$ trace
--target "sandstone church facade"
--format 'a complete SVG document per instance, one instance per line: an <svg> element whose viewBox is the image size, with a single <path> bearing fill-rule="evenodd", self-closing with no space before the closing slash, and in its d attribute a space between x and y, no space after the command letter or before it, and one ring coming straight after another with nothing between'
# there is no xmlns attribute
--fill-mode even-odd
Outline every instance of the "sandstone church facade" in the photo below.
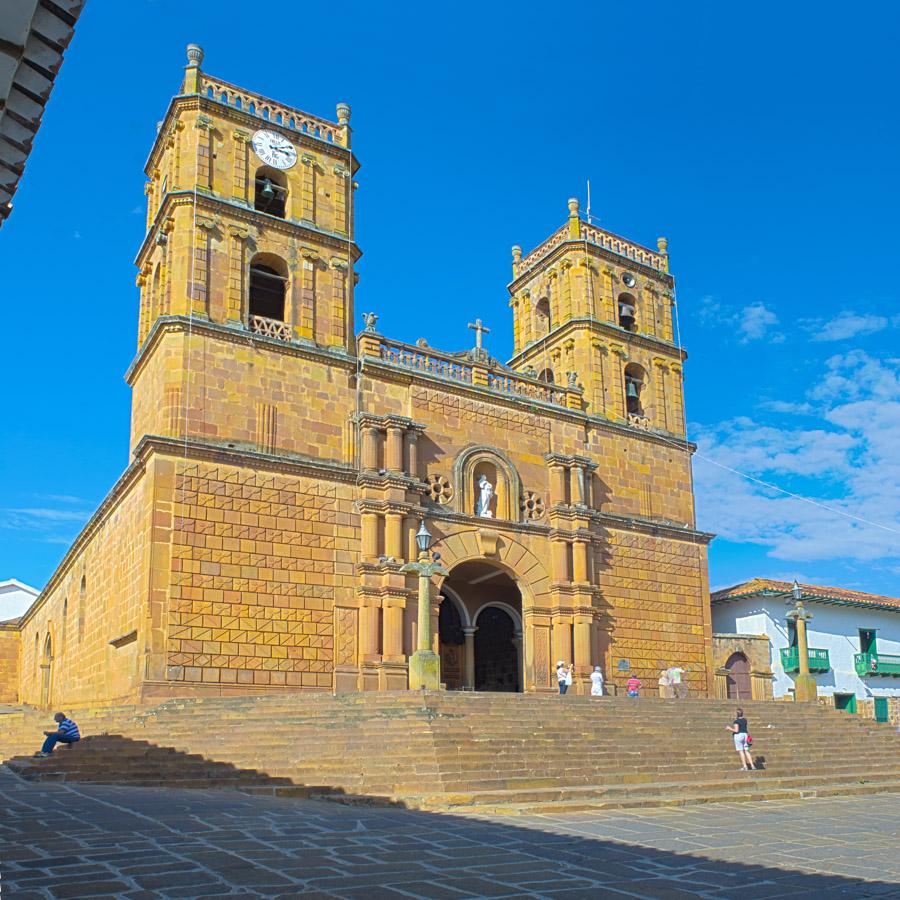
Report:
<svg viewBox="0 0 900 900"><path fill-rule="evenodd" d="M514 246L510 290L515 355L504 365L489 356L476 321L473 349L454 353L392 341L380 333L376 314L355 312L354 176L349 106L337 105L337 122L318 118L206 75L199 47L191 46L181 89L171 102L147 161L148 230L137 257L140 304L137 353L126 375L133 394L130 463L18 626L17 696L20 702L53 705L243 692L405 689L417 631L416 580L400 568L416 557L414 534L424 520L449 575L433 580L432 631L447 689L555 691L554 661L574 662L578 691L598 664L613 685L636 673L654 688L658 668L680 663L698 693L710 691L711 633L707 573L707 534L697 531L682 399L683 354L673 338L671 274L664 240L651 250L583 221L571 200L566 224L528 254Z"/></svg>

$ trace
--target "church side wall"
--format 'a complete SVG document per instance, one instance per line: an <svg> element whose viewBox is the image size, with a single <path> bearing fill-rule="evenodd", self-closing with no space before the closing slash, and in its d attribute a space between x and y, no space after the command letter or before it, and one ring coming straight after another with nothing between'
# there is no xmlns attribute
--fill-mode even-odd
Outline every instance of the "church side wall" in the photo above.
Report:
<svg viewBox="0 0 900 900"><path fill-rule="evenodd" d="M18 702L19 690L20 633L16 625L0 625L0 702L14 704Z"/></svg>
<svg viewBox="0 0 900 900"><path fill-rule="evenodd" d="M108 506L88 524L70 556L66 558L21 626L20 702L36 705L64 706L135 699L141 677L141 652L145 620L152 511L152 484L146 471L139 471L115 487ZM46 642L50 637L49 692L45 686Z"/></svg>
<svg viewBox="0 0 900 900"><path fill-rule="evenodd" d="M694 512L690 458L684 449L612 433L599 429L591 429L587 435L586 454L598 465L594 475L593 491L595 507L602 511L616 515L674 522L680 525L694 526Z"/></svg>
<svg viewBox="0 0 900 900"><path fill-rule="evenodd" d="M354 507L354 484L329 480L327 473L298 475L259 470L249 465L232 465L172 459L175 472L172 500L174 512L171 533L171 589L167 615L166 684L149 686L145 694L229 693L233 691L274 688L323 690L332 687L334 602L352 602L355 586L354 565L358 558L359 526Z"/></svg>
<svg viewBox="0 0 900 900"><path fill-rule="evenodd" d="M706 694L710 687L708 677L712 669L711 649L712 633L708 596L706 545L641 533L612 530L608 533L610 555L601 565L600 583L604 599L609 603L613 627L608 662L610 679L622 686L632 672L644 682L645 690L654 692L660 669L678 664L688 670L687 680L692 693ZM619 663L627 659L630 671L619 671Z"/></svg>

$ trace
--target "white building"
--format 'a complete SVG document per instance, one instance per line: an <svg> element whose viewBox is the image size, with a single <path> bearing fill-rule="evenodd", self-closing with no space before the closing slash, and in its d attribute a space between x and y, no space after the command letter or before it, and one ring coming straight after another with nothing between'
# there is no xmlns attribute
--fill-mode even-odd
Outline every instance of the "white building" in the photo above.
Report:
<svg viewBox="0 0 900 900"><path fill-rule="evenodd" d="M11 579L4 581L0 581L0 623L22 616L38 596L40 591L15 579Z"/></svg>
<svg viewBox="0 0 900 900"><path fill-rule="evenodd" d="M858 701L873 701L875 718L886 716L890 697L900 697L900 599L829 587L801 585L802 602L812 617L806 624L810 669L816 680L820 697L833 697L836 708L856 712ZM769 639L770 661L775 699L792 694L799 663L795 625L786 615L794 606L790 583L763 579L757 579L711 594L713 633L739 635L766 635ZM728 660L738 671L746 670L746 661Z"/></svg>

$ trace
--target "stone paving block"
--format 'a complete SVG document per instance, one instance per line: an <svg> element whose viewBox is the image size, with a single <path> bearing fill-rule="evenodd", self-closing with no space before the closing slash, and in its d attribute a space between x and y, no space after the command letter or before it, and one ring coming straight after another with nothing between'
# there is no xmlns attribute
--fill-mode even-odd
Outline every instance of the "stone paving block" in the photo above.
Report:
<svg viewBox="0 0 900 900"><path fill-rule="evenodd" d="M64 883L49 887L50 893L61 900L68 900L68 898L83 898L95 896L118 896L129 889L129 885L123 881L111 880L100 880L72 883Z"/></svg>

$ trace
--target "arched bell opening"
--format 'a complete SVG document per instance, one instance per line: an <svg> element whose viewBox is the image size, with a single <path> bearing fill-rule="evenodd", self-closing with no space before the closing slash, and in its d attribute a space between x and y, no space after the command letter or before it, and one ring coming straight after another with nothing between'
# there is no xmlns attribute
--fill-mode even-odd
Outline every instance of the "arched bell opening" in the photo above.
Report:
<svg viewBox="0 0 900 900"><path fill-rule="evenodd" d="M264 165L256 171L254 182L254 209L280 218L285 218L287 197L287 181L284 173Z"/></svg>
<svg viewBox="0 0 900 900"><path fill-rule="evenodd" d="M628 293L621 293L617 299L618 324L624 329L630 332L637 332L637 302L634 296Z"/></svg>
<svg viewBox="0 0 900 900"><path fill-rule="evenodd" d="M626 408L629 414L641 416L645 415L643 398L643 394L647 380L645 371L642 367L631 362L625 368L624 373Z"/></svg>

